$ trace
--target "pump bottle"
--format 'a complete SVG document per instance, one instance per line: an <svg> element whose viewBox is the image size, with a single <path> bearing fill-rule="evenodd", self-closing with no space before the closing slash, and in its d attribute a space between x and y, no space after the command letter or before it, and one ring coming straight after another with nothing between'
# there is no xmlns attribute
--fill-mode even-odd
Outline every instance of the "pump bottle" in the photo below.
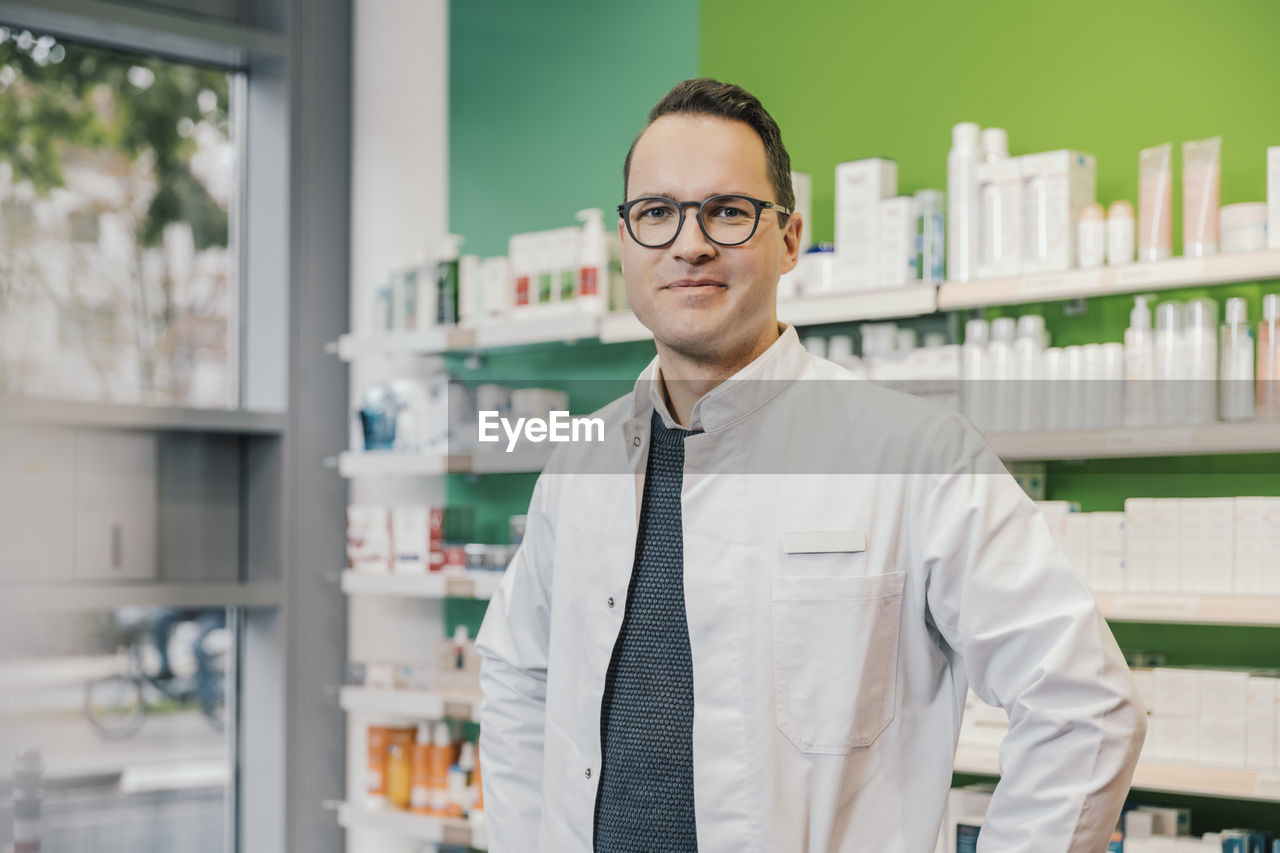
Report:
<svg viewBox="0 0 1280 853"><path fill-rule="evenodd" d="M1223 324L1220 331L1220 379L1219 392L1220 418L1225 421L1240 421L1253 419L1254 413L1254 344L1252 331L1247 322L1247 304L1245 299L1236 297L1227 300Z"/></svg>
<svg viewBox="0 0 1280 853"><path fill-rule="evenodd" d="M1125 424L1131 427L1149 426L1153 421L1152 381L1154 377L1154 349L1151 331L1152 319L1149 304L1150 296L1136 296L1129 327L1125 332Z"/></svg>

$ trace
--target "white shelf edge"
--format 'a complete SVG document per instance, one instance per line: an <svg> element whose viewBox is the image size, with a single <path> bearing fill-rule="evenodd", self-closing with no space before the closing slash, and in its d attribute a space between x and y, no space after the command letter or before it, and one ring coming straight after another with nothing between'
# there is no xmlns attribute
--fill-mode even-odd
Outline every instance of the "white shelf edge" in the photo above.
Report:
<svg viewBox="0 0 1280 853"><path fill-rule="evenodd" d="M538 473L545 468L553 450L552 444L521 448L509 453L500 449L485 452L438 455L390 451L345 451L339 455L338 469L341 476L347 478L373 476L437 476L451 473L469 474Z"/></svg>
<svg viewBox="0 0 1280 853"><path fill-rule="evenodd" d="M1100 611L1105 618L1116 621L1170 624L1193 624L1274 627L1280 627L1280 597L1270 596L1166 594L1121 592L1123 593L1093 593Z"/></svg>
<svg viewBox="0 0 1280 853"><path fill-rule="evenodd" d="M938 293L938 309L944 311L999 305L1019 304L1223 284L1280 278L1280 250L1265 251L1195 258L1173 258L1161 261L1042 273L1031 273L1003 278L941 283Z"/></svg>
<svg viewBox="0 0 1280 853"><path fill-rule="evenodd" d="M1252 421L1243 423L1217 423L1198 426L1067 430L1044 432L1010 432L989 434L984 437L1001 458L1010 461L1109 458L1280 452L1280 422Z"/></svg>
<svg viewBox="0 0 1280 853"><path fill-rule="evenodd" d="M344 593L351 595L397 596L436 599L450 597L489 600L504 576L504 572L473 570L462 572L441 571L418 574L362 572L348 569L341 572L341 587Z"/></svg>
<svg viewBox="0 0 1280 853"><path fill-rule="evenodd" d="M1280 803L1280 771L1254 770L1239 768L1226 768L1204 765L1140 761L1135 771L1131 787L1134 789L1215 797L1227 797ZM962 746L957 749L954 767L956 772L983 775L999 775L999 757L997 748L987 748Z"/></svg>
<svg viewBox="0 0 1280 853"><path fill-rule="evenodd" d="M337 814L338 823L345 828L376 830L428 843L460 845L482 850L488 849L483 827L475 827L466 819L441 818L399 811L391 808L381 809L368 808L350 803L338 803Z"/></svg>
<svg viewBox="0 0 1280 853"><path fill-rule="evenodd" d="M380 689L349 685L341 688L339 694L339 704L345 711L412 721L450 719L465 720L479 722L481 697L477 695L447 694L430 691L406 689Z"/></svg>
<svg viewBox="0 0 1280 853"><path fill-rule="evenodd" d="M877 288L855 289L804 295L779 301L777 307L779 319L790 324L805 326L878 319L903 318L932 314L937 310L937 282L926 281Z"/></svg>
<svg viewBox="0 0 1280 853"><path fill-rule="evenodd" d="M450 326L411 330L400 330L366 334L345 334L338 339L337 346L339 358L347 362L371 356L428 355L467 349L474 346L476 334L474 328Z"/></svg>
<svg viewBox="0 0 1280 853"><path fill-rule="evenodd" d="M68 581L64 583L0 583L0 612L28 611L51 612L76 612L108 610L126 606L211 608L216 607L278 607L283 601L283 585L278 582L231 582L221 583L174 581L130 582L100 582Z"/></svg>
<svg viewBox="0 0 1280 853"><path fill-rule="evenodd" d="M598 336L600 316L589 312L571 309L549 312L542 316L533 314L508 322L477 326L475 330L474 348L480 350L537 344L563 342Z"/></svg>
<svg viewBox="0 0 1280 853"><path fill-rule="evenodd" d="M160 405L101 403L0 395L0 424L31 425L166 431L222 433L249 435L278 435L285 431L288 417L282 413L221 409L206 409Z"/></svg>

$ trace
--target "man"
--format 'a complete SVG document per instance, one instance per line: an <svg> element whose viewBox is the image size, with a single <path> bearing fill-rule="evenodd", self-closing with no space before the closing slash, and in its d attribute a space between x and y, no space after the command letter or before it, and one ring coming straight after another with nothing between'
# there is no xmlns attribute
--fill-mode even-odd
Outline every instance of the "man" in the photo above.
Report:
<svg viewBox="0 0 1280 853"><path fill-rule="evenodd" d="M534 489L524 543L493 598L478 638L484 694L481 747L491 851L807 851L929 851L938 833L967 687L1010 712L1010 729L1001 751L1002 776L978 843L981 851L1100 851L1106 847L1124 799L1146 725L1123 660L1091 597L1071 572L1038 512L967 424L948 410L866 383L807 353L774 313L778 276L795 267L803 224L793 208L788 158L775 122L752 95L735 86L695 79L679 84L656 106L627 158L619 228L628 293L634 313L655 335L657 354L631 394L605 408L606 441L545 472Z"/></svg>

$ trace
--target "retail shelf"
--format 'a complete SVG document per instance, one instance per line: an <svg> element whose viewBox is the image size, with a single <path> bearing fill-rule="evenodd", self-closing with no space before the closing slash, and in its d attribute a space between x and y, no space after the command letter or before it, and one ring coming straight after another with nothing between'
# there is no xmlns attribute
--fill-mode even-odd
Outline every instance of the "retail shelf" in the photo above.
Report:
<svg viewBox="0 0 1280 853"><path fill-rule="evenodd" d="M486 600L491 598L504 573L500 571L443 571L420 574L384 573L344 570L341 576L341 589L349 595L364 595L410 597L437 599L442 598L466 598Z"/></svg>
<svg viewBox="0 0 1280 853"><path fill-rule="evenodd" d="M609 312L600 318L598 333L599 340L605 344L628 342L653 339L652 332L639 321L630 309L624 309Z"/></svg>
<svg viewBox="0 0 1280 853"><path fill-rule="evenodd" d="M600 319L598 315L582 311L566 309L559 311L550 311L544 314L531 314L508 322L478 326L475 331L474 348L480 350L548 343L557 343L597 337Z"/></svg>
<svg viewBox="0 0 1280 853"><path fill-rule="evenodd" d="M419 330L391 331L361 335L348 334L340 337L337 343L337 353L344 362L371 356L427 355L472 348L475 344L476 332L471 328L452 326L424 328Z"/></svg>
<svg viewBox="0 0 1280 853"><path fill-rule="evenodd" d="M1276 802L1280 802L1280 771L1262 771L1186 764L1140 761L1135 771L1131 787L1139 790ZM956 751L955 772L983 775L999 775L999 761L998 750L962 746Z"/></svg>
<svg viewBox="0 0 1280 853"><path fill-rule="evenodd" d="M943 311L997 305L1061 300L1280 278L1280 251L1267 251L1214 256L1203 258L1175 258L1163 261L1048 273L1027 274L997 279L942 283L938 292L938 309Z"/></svg>
<svg viewBox="0 0 1280 853"><path fill-rule="evenodd" d="M1280 452L1280 422L1255 421L1239 423L1217 423L1198 426L1067 430L1062 431L993 433L985 437L1000 456L1007 461L1228 454Z"/></svg>
<svg viewBox="0 0 1280 853"><path fill-rule="evenodd" d="M937 310L937 285L932 281L883 288L851 290L808 295L779 301L777 309L779 320L802 327L814 325L875 319L902 318L931 314Z"/></svg>
<svg viewBox="0 0 1280 853"><path fill-rule="evenodd" d="M447 719L479 722L480 695L449 695L426 691L406 689L379 689L356 686L343 686L340 692L340 705L345 711L401 720L414 721Z"/></svg>
<svg viewBox="0 0 1280 853"><path fill-rule="evenodd" d="M202 409L153 405L115 404L0 396L0 424L106 428L138 430L222 433L250 435L275 435L283 433L286 423L285 414L221 409Z"/></svg>
<svg viewBox="0 0 1280 853"><path fill-rule="evenodd" d="M481 452L444 455L386 451L344 452L339 457L339 474L344 477L391 476L435 476L452 473L468 474L535 473L542 471L555 447L549 444L541 444L506 452L501 447Z"/></svg>
<svg viewBox="0 0 1280 853"><path fill-rule="evenodd" d="M205 608L218 607L241 607L254 608L279 606L282 601L282 586L279 582L203 583L179 581L149 582L108 582L94 583L78 582L33 584L17 583L0 585L0 612L12 611L69 612L102 611L128 606Z"/></svg>
<svg viewBox="0 0 1280 853"><path fill-rule="evenodd" d="M1280 597L1256 596L1222 596L1142 593L1096 593L1094 597L1103 616L1113 621L1177 624L1240 625L1269 627L1280 626Z"/></svg>
<svg viewBox="0 0 1280 853"><path fill-rule="evenodd" d="M483 824L475 825L464 819L438 818L399 811L389 808L378 809L361 807L350 803L340 803L338 807L338 821L341 826L350 829L365 829L376 830L426 843L456 845L482 850L488 850Z"/></svg>

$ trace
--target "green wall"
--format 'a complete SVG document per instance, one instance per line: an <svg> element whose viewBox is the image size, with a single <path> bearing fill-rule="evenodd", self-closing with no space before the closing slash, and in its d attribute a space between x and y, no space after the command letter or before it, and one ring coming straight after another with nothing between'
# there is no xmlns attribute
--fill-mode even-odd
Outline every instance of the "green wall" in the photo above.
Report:
<svg viewBox="0 0 1280 853"><path fill-rule="evenodd" d="M613 208L622 201L622 163L632 139L643 127L649 109L675 83L696 72L698 6L686 0L653 0L641 4L564 0L549 4L516 0L456 0L450 4L450 220L452 231L466 236L465 252L504 256L509 234L575 224L574 212L589 207Z"/></svg>

